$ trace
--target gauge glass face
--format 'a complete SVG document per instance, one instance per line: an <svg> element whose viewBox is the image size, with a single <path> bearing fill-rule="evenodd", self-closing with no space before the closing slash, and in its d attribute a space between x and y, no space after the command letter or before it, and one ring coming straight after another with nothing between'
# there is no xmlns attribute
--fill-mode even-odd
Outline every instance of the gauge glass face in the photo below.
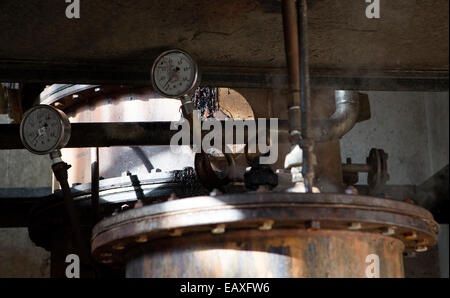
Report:
<svg viewBox="0 0 450 298"><path fill-rule="evenodd" d="M162 56L155 62L153 74L154 76L154 83L161 93L168 96L175 97L185 95L193 86L197 78L196 74L197 70L193 61L187 54L177 51L170 52Z"/></svg>
<svg viewBox="0 0 450 298"><path fill-rule="evenodd" d="M22 126L22 136L23 140L28 146L28 147L37 152L49 152L57 146L61 136L62 126L59 114L50 108L40 107L30 112L23 121Z"/></svg>

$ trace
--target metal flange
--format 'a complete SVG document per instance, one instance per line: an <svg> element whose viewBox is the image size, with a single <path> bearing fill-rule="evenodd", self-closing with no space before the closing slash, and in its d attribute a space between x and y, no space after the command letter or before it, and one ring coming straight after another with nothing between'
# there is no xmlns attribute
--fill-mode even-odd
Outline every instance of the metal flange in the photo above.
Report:
<svg viewBox="0 0 450 298"><path fill-rule="evenodd" d="M407 251L418 250L435 245L439 225L433 220L431 213L421 207L398 201L358 195L268 192L266 193L254 193L196 197L188 198L151 205L136 209L128 210L99 222L94 228L92 236L92 254L99 262L117 265L123 263L125 253L147 242L196 233L224 234L231 230L252 230L301 229L313 232L318 229L323 230L342 230L380 234L399 239L403 242Z"/></svg>

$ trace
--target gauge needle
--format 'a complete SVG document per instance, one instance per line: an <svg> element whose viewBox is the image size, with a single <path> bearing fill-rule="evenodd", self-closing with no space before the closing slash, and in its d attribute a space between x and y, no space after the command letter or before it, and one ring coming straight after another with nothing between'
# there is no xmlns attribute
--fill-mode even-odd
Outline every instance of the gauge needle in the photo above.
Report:
<svg viewBox="0 0 450 298"><path fill-rule="evenodd" d="M37 135L32 141L32 143L36 143L34 142L41 136L43 135L41 134Z"/></svg>
<svg viewBox="0 0 450 298"><path fill-rule="evenodd" d="M31 142L34 142L40 135L38 135L34 138L33 139Z"/></svg>
<svg viewBox="0 0 450 298"><path fill-rule="evenodd" d="M169 78L165 84L164 83L163 89L166 90L166 88L170 82L174 79L174 76L175 78L177 74L175 73L179 70L173 69L170 67L169 68Z"/></svg>
<svg viewBox="0 0 450 298"><path fill-rule="evenodd" d="M169 78L165 84L163 88L165 90L167 86L171 80L173 78Z"/></svg>
<svg viewBox="0 0 450 298"><path fill-rule="evenodd" d="M163 88L165 91L166 89L166 88L171 81L173 80L174 76L174 75L172 72L170 76L169 77L169 78L165 84Z"/></svg>
<svg viewBox="0 0 450 298"><path fill-rule="evenodd" d="M44 127L40 129L38 129L38 134L32 141L32 142L36 142L34 141L36 140L41 136L45 134L45 127Z"/></svg>

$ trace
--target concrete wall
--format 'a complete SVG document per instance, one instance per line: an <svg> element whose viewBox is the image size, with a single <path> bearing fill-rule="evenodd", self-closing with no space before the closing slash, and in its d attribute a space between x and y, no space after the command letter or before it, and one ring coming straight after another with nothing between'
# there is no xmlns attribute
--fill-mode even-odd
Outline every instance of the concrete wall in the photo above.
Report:
<svg viewBox="0 0 450 298"><path fill-rule="evenodd" d="M406 184L419 185L425 181L449 163L449 92L430 93L408 92L368 92L372 116L370 120L357 124L341 141L341 151L343 160L350 156L353 163L364 163L370 148L381 148L389 154L388 163L388 170L390 174L389 184ZM448 224L440 224L441 229L438 239L438 245L425 253L419 254L413 258L405 258L405 273L407 277L448 277L449 267ZM360 174L359 184L367 184L367 174Z"/></svg>
<svg viewBox="0 0 450 298"><path fill-rule="evenodd" d="M50 277L50 253L41 248L34 245L29 238L27 228L0 228L0 278L9 277ZM51 164L48 156L37 156L32 154L25 150L0 150L0 188L17 187L38 187L51 186L51 172L50 168ZM11 120L5 115L0 115L0 123L9 123Z"/></svg>
<svg viewBox="0 0 450 298"><path fill-rule="evenodd" d="M448 127L449 119L448 92L432 93L410 92L368 92L371 109L371 119L357 124L350 132L341 139L341 149L343 162L348 157L352 158L352 163L364 163L371 148L380 148L389 154L388 163L388 169L390 176L389 184L420 184L443 167L449 163L449 134ZM360 184L367 184L366 175L360 175Z"/></svg>
<svg viewBox="0 0 450 298"><path fill-rule="evenodd" d="M50 276L50 253L41 248L35 246L29 238L27 228L0 228L0 278L23 278L30 277L37 278Z"/></svg>
<svg viewBox="0 0 450 298"><path fill-rule="evenodd" d="M449 94L448 93L428 93L424 94L426 116L428 137L428 148L429 168L433 174L442 169L442 167L449 163Z"/></svg>

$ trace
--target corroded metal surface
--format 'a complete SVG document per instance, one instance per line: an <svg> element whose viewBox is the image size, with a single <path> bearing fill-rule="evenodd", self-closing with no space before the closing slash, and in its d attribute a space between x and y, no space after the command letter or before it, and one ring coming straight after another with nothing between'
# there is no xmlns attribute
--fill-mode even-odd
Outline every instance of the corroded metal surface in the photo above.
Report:
<svg viewBox="0 0 450 298"><path fill-rule="evenodd" d="M136 0L126 4L111 0L84 1L81 5L81 19L68 19L65 15L66 3L62 1L21 2L13 0L2 0L0 6L0 27L4 29L0 33L0 59L43 61L83 62L95 60L106 64L112 61L128 64L152 64L152 55L159 53L161 48L174 47L182 48L193 54L201 65L222 66L280 67L285 65L282 28L281 5L279 1L267 0L216 0L213 6L210 1L198 0L180 2L176 0ZM365 14L367 3L360 1L321 0L309 2L309 23L312 67L353 70L362 68L381 69L414 69L419 70L448 69L448 0L419 1L401 0L381 2L381 19L368 19Z"/></svg>
<svg viewBox="0 0 450 298"><path fill-rule="evenodd" d="M129 260L126 266L126 277L191 277L199 278L218 277L237 278L298 277L366 277L366 257L371 254L377 254L380 259L380 277L403 277L403 260L402 253L404 245L401 241L385 236L369 233L326 230L320 230L311 232L303 230L288 230L256 231L237 231L227 232L221 235L201 234L183 237L161 240L130 252L127 256Z"/></svg>
<svg viewBox="0 0 450 298"><path fill-rule="evenodd" d="M402 276L396 265L401 266L401 252L421 249L435 244L438 227L427 210L407 203L384 199L352 195L330 194L311 194L270 192L226 195L211 197L195 197L162 203L126 211L105 219L94 227L92 239L92 254L98 261L118 266L141 255L146 264L151 260L158 266L179 260L188 260L195 251L199 252L198 266L201 273L184 273L179 276L207 276L211 273L203 261L220 257L219 249L230 256L230 260L249 258L248 265L254 264L252 260L261 252L270 272L260 275L272 274L276 276L309 276L314 273L301 273L313 269L306 265L300 269L291 264L294 274L276 268L281 260L271 259L270 246L277 242L287 240L287 246L303 251L314 242L323 247L318 248L318 253L326 255L325 251L337 243L341 243L335 254L343 254L343 258L358 256L352 250L365 245L360 254L366 253L372 240L396 244L395 253L381 250L386 256L386 262L391 262L396 269L385 276ZM304 259L301 254L286 257L297 259L288 262L307 262L309 257ZM240 240L246 248L241 254L233 248ZM137 267L146 265L134 263L129 270L144 270ZM242 272L242 276L260 276L251 271ZM350 269L344 276L354 276L355 272ZM346 241L347 233L354 236L352 241ZM179 275L178 269L174 269L173 277ZM161 269L162 277L170 273ZM215 276L230 276L222 272ZM319 275L326 276L325 271L320 271ZM342 260L338 260L336 267L340 266ZM179 243L180 249L175 248L175 243ZM273 234L263 234L272 230ZM352 253L345 254L345 249ZM267 265L273 261L272 266Z"/></svg>
<svg viewBox="0 0 450 298"><path fill-rule="evenodd" d="M317 157L316 172L316 186L323 192L343 192L344 189L341 165L340 140L330 140L326 142L316 142L314 148L314 153ZM335 95L334 90L312 90L312 104L311 111L313 119L317 122L327 120L317 120L320 119L329 119L335 111L336 107Z"/></svg>

